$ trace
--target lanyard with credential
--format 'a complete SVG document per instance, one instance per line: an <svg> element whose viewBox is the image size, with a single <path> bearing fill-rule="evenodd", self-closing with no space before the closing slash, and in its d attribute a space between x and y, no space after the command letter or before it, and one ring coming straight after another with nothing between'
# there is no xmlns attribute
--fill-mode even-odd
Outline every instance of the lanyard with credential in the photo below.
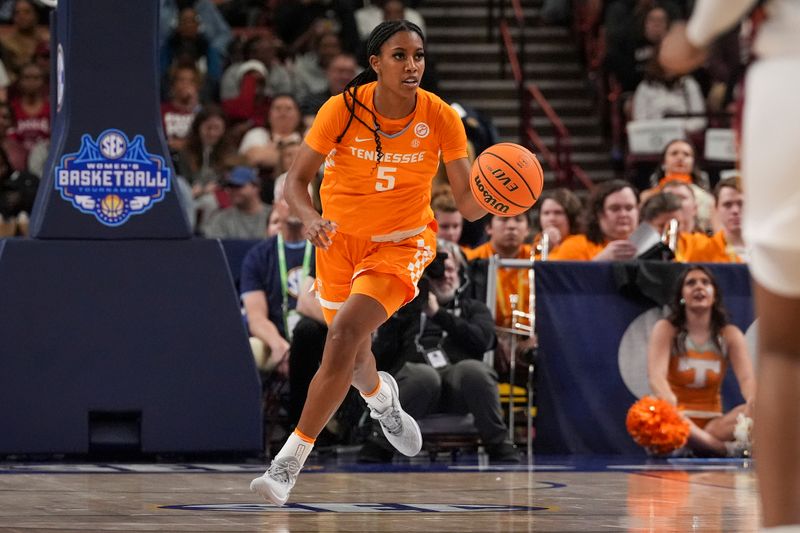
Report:
<svg viewBox="0 0 800 533"><path fill-rule="evenodd" d="M291 335L288 324L288 276L285 252L285 242L280 232L277 236L277 242L280 278L282 293L282 310L284 325L284 330L287 338ZM302 270L301 283L308 274L310 269L311 250L312 248L310 241L306 241L303 261L302 266Z"/></svg>

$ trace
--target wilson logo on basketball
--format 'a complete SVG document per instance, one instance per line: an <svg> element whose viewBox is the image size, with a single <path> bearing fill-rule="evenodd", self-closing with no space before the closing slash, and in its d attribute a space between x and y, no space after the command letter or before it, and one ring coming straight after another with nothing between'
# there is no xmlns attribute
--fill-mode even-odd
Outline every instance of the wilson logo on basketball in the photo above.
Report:
<svg viewBox="0 0 800 533"><path fill-rule="evenodd" d="M425 122L421 122L415 125L414 131L417 137L422 138L426 138L430 132L429 127Z"/></svg>
<svg viewBox="0 0 800 533"><path fill-rule="evenodd" d="M484 184L480 175L477 174L472 177L474 188L481 193L483 202L489 206L492 211L499 213L507 213L509 209L509 206L503 203L496 198Z"/></svg>

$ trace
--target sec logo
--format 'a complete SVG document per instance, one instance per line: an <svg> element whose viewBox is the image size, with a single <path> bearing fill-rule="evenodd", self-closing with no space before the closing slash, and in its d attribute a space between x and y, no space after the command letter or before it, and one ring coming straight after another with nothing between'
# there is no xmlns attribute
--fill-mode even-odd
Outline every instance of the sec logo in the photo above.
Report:
<svg viewBox="0 0 800 533"><path fill-rule="evenodd" d="M426 123L422 122L416 124L414 131L417 137L424 138L428 136L430 132L429 127Z"/></svg>
<svg viewBox="0 0 800 533"><path fill-rule="evenodd" d="M109 159L118 159L126 153L127 147L127 142L123 136L115 132L110 132L105 135L99 140L98 145L103 156Z"/></svg>

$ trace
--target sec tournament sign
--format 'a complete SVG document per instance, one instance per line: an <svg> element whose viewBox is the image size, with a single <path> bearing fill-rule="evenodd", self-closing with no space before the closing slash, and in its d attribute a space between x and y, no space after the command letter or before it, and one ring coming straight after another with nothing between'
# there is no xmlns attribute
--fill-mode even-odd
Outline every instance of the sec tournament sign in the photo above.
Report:
<svg viewBox="0 0 800 533"><path fill-rule="evenodd" d="M144 213L156 203L162 200L170 189L171 170L162 157L147 152L143 135L136 135L132 142L121 130L109 129L100 134L95 141L89 135L83 134L79 152L63 155L55 170L55 186L63 199L69 202L82 213L94 215L97 220L104 225L114 227L122 225L133 215Z"/></svg>

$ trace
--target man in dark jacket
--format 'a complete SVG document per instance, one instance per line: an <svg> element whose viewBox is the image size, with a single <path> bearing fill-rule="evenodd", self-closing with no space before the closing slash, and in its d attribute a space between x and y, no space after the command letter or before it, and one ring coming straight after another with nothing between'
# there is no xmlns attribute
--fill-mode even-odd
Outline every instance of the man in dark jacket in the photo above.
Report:
<svg viewBox="0 0 800 533"><path fill-rule="evenodd" d="M388 320L378 331L372 347L380 366L395 375L404 409L417 420L436 412L455 413L472 413L476 426L491 462L519 462L519 452L507 438L508 432L503 420L497 385L498 376L492 367L483 362L483 354L495 345L494 321L488 308L483 302L463 296L464 284L457 264L449 253L450 245L440 240L436 259L426 271L418 297ZM366 462L390 461L394 452L379 432L373 432L359 455L360 460Z"/></svg>

